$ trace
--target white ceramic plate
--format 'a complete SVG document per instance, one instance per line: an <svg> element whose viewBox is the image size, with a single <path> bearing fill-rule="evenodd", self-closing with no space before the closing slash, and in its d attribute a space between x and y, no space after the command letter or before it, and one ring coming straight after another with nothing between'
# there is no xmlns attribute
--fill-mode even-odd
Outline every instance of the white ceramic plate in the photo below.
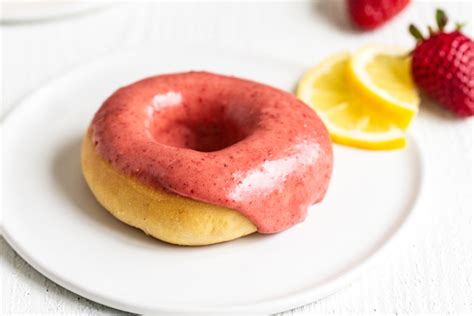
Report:
<svg viewBox="0 0 474 316"><path fill-rule="evenodd" d="M52 19L76 14L91 10L106 5L100 2L83 0L41 1L9 1L0 3L1 8L0 21L5 22L24 22L42 20Z"/></svg>
<svg viewBox="0 0 474 316"><path fill-rule="evenodd" d="M148 47L126 51L103 58L79 69L43 88L20 105L4 122L2 181L4 202L2 228L4 237L21 256L39 271L61 285L85 297L116 308L139 313L174 312L278 312L319 299L335 291L354 277L399 229L411 212L421 185L421 163L419 149L411 137L405 150L374 152L335 146L335 168L329 191L324 202L312 208L306 221L282 233L264 236L257 234L234 241L212 246L193 248L168 245L152 238L114 219L94 199L81 175L79 155L81 139L93 115L103 100L119 87L149 75L176 71L205 70L236 75L268 83L290 91L306 67L283 61L231 52L191 47L164 49Z"/></svg>

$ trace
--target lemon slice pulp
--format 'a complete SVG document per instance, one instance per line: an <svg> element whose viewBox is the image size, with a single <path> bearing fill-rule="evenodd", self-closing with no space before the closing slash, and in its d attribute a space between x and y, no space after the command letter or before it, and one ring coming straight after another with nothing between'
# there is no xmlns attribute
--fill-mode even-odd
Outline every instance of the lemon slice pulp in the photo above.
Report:
<svg viewBox="0 0 474 316"><path fill-rule="evenodd" d="M391 115L393 121L402 128L406 129L418 111L420 100L415 86L412 79L410 67L411 61L406 51L397 47L371 45L363 47L355 52L350 59L348 70L349 78L354 87L359 93L367 98L367 101L378 107L378 110L387 112L387 115Z"/></svg>

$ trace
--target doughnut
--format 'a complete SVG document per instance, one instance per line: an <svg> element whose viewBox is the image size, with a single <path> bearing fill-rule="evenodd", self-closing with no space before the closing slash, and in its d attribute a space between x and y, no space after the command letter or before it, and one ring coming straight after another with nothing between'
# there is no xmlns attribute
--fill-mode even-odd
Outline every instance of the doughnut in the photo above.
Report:
<svg viewBox="0 0 474 316"><path fill-rule="evenodd" d="M244 79L205 72L187 72L160 75L144 79L117 90L102 105L95 115L84 137L81 152L82 170L87 183L99 203L120 221L143 230L147 234L166 242L181 245L207 245L231 240L256 232L267 234L280 232L304 220L309 206L322 200L328 188L333 166L332 144L325 126L312 109L289 93L263 84Z"/></svg>

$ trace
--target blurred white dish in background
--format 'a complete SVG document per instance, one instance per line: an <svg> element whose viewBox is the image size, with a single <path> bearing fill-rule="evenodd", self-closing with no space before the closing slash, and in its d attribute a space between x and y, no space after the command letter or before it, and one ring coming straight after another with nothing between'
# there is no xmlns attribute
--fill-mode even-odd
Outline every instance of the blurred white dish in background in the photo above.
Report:
<svg viewBox="0 0 474 316"><path fill-rule="evenodd" d="M99 1L72 0L66 1L10 1L0 2L0 22L8 23L33 21L53 19L72 15L88 11L105 5L106 3Z"/></svg>

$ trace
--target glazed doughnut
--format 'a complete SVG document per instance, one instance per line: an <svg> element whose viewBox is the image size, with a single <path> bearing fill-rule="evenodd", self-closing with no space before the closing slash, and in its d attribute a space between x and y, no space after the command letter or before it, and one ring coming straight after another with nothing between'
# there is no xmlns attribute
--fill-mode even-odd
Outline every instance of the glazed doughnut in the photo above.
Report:
<svg viewBox="0 0 474 316"><path fill-rule="evenodd" d="M156 76L142 80L120 89L107 99L96 114L84 138L81 157L83 173L89 186L99 202L118 219L166 242L182 245L206 245L234 239L257 231L261 233L276 233L304 220L309 206L322 200L329 184L333 162L332 145L326 129L313 110L287 92L244 79L202 72L189 72Z"/></svg>

